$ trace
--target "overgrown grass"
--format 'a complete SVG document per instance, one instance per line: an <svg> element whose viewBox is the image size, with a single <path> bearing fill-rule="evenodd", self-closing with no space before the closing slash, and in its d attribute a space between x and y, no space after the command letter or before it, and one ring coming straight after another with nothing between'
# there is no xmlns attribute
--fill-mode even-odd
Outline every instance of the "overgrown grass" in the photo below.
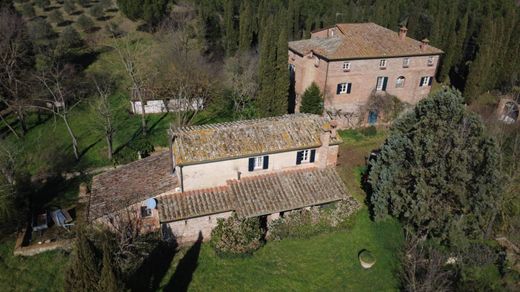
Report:
<svg viewBox="0 0 520 292"><path fill-rule="evenodd" d="M31 257L17 257L13 256L14 240L13 236L0 241L0 291L63 291L64 273L67 263L68 257L64 252L58 251L49 252Z"/></svg>
<svg viewBox="0 0 520 292"><path fill-rule="evenodd" d="M403 240L400 225L394 221L375 223L369 220L366 207L355 215L353 228L349 231L340 231L322 234L306 239L287 239L275 242L270 242L250 257L240 258L219 258L207 244L203 244L189 289L195 291L205 291L209 290L220 291L307 291L311 290L376 291L398 290L398 282L395 275L398 264L396 254ZM165 291L176 286L176 282L184 280L171 278L184 253L180 253L175 258L172 267L163 280L161 288ZM357 256L362 249L369 249L377 260L373 269L365 270L360 266Z"/></svg>

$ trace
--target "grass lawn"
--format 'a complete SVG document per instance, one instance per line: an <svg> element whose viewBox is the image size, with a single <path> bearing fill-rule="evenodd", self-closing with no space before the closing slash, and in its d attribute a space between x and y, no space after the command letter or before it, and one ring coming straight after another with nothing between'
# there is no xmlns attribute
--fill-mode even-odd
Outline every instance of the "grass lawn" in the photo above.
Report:
<svg viewBox="0 0 520 292"><path fill-rule="evenodd" d="M318 290L369 291L386 291L398 289L398 282L395 275L398 264L396 253L402 241L400 225L394 221L375 223L370 221L366 207L355 215L355 224L351 230L323 234L306 239L288 239L276 242L270 242L251 257L227 259L218 258L208 244L203 244L189 289L195 291L250 291L254 290L267 291L314 291ZM163 280L161 288L166 291L179 285L183 280L171 276L176 268L193 270L193 266L185 263L178 265L185 251L175 256L174 263ZM377 262L372 269L365 270L361 267L357 258L358 252L364 248L369 249L376 258ZM182 274L186 278L186 271Z"/></svg>
<svg viewBox="0 0 520 292"><path fill-rule="evenodd" d="M65 267L67 265L68 257L65 253L59 251L49 252L27 258L21 257L16 257L13 255L14 241L14 236L0 240L0 291L62 291Z"/></svg>

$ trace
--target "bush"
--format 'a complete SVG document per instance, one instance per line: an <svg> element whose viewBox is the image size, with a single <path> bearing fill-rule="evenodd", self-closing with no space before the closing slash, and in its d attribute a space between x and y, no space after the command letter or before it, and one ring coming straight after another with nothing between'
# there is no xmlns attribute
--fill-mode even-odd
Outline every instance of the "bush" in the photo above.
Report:
<svg viewBox="0 0 520 292"><path fill-rule="evenodd" d="M274 220L268 224L268 228L269 232L268 237L269 240L280 240L286 238L307 238L313 235L338 229L349 229L351 222L348 218L360 207L359 203L353 199L347 199L331 204L330 207L314 207L309 210L297 210L285 213L284 217Z"/></svg>
<svg viewBox="0 0 520 292"><path fill-rule="evenodd" d="M370 127L363 128L361 131L364 136L368 137L372 137L377 135L377 130L375 126L368 126Z"/></svg>
<svg viewBox="0 0 520 292"><path fill-rule="evenodd" d="M322 95L318 86L313 82L305 91L302 96L302 99L300 108L300 112L304 113L321 114L323 113L323 100Z"/></svg>
<svg viewBox="0 0 520 292"><path fill-rule="evenodd" d="M43 19L38 18L33 21L29 22L28 27L28 33L31 40L38 42L42 41L43 42L47 42L55 36L55 33L52 27L48 22Z"/></svg>
<svg viewBox="0 0 520 292"><path fill-rule="evenodd" d="M48 17L50 22L58 24L63 22L64 21L62 13L60 11L55 9L50 13Z"/></svg>
<svg viewBox="0 0 520 292"><path fill-rule="evenodd" d="M77 23L82 30L86 32L90 32L93 28L94 27L94 23L90 17L83 15L82 15L78 18Z"/></svg>
<svg viewBox="0 0 520 292"><path fill-rule="evenodd" d="M66 13L70 15L74 13L76 11L76 7L75 3L71 0L67 0L66 2L65 0L63 7Z"/></svg>
<svg viewBox="0 0 520 292"><path fill-rule="evenodd" d="M34 0L34 4L39 7L43 9L44 9L50 5L50 1L48 0Z"/></svg>
<svg viewBox="0 0 520 292"><path fill-rule="evenodd" d="M217 227L212 230L210 244L219 255L239 255L250 254L260 248L263 244L263 239L264 231L260 226L259 218L252 218L242 219L238 218L237 214L233 213L231 217L227 219L218 219Z"/></svg>
<svg viewBox="0 0 520 292"><path fill-rule="evenodd" d="M25 3L21 5L21 11L22 15L26 17L31 18L35 16L35 11L32 4L28 3Z"/></svg>
<svg viewBox="0 0 520 292"><path fill-rule="evenodd" d="M103 7L99 4L96 4L89 8L89 14L93 17L97 19L103 17L104 13Z"/></svg>
<svg viewBox="0 0 520 292"><path fill-rule="evenodd" d="M60 37L59 41L61 46L67 48L76 48L82 46L83 42L80 36L80 34L71 26L67 26L63 31L60 36Z"/></svg>
<svg viewBox="0 0 520 292"><path fill-rule="evenodd" d="M100 6L105 10L110 8L114 5L113 4L112 0L100 0L99 3Z"/></svg>
<svg viewBox="0 0 520 292"><path fill-rule="evenodd" d="M90 4L90 0L77 0L77 3L83 7L85 8L89 6Z"/></svg>

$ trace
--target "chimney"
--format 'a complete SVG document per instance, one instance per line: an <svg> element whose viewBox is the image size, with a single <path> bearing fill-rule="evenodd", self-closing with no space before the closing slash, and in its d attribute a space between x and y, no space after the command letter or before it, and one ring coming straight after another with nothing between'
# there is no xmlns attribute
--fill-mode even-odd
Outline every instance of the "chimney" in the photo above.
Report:
<svg viewBox="0 0 520 292"><path fill-rule="evenodd" d="M421 51L423 51L427 48L429 44L429 40L426 38L422 40L420 46Z"/></svg>
<svg viewBox="0 0 520 292"><path fill-rule="evenodd" d="M330 138L335 139L337 135L337 128L338 124L337 120L332 120L330 123L331 129L331 133Z"/></svg>
<svg viewBox="0 0 520 292"><path fill-rule="evenodd" d="M399 33L398 34L400 39L403 40L407 37L406 36L408 30L405 26L401 26L399 30Z"/></svg>
<svg viewBox="0 0 520 292"><path fill-rule="evenodd" d="M318 159L317 164L318 168L326 168L329 149L330 140L333 132L331 123L324 123L322 127L322 130L320 134L320 140L322 145L317 149Z"/></svg>

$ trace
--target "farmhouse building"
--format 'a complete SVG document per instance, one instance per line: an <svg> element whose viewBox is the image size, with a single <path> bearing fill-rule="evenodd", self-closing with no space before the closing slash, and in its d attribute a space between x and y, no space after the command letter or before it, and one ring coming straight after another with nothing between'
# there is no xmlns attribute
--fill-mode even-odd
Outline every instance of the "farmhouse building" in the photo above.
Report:
<svg viewBox="0 0 520 292"><path fill-rule="evenodd" d="M306 114L295 114L270 118L182 128L172 133L171 150L156 154L93 178L89 207L89 220L108 223L120 214L131 216L146 231L161 230L164 238L174 238L180 243L196 241L200 231L206 240L220 218L229 218L234 211L241 218L265 216L267 220L277 219L284 212L344 200L353 200L346 192L344 184L334 168L341 139L336 133L335 123L327 118Z"/></svg>
<svg viewBox="0 0 520 292"><path fill-rule="evenodd" d="M373 23L347 23L313 31L310 39L289 42L289 63L295 96L295 111L298 112L303 92L314 82L321 90L324 95L324 109L331 115L336 116L341 126L351 126L345 118L354 115L363 124L372 124L378 122L379 112L363 112L362 110L372 96L379 96L394 95L402 101L413 105L429 94L442 51L428 44L428 40L418 41L406 36L407 29L402 26L398 33Z"/></svg>

